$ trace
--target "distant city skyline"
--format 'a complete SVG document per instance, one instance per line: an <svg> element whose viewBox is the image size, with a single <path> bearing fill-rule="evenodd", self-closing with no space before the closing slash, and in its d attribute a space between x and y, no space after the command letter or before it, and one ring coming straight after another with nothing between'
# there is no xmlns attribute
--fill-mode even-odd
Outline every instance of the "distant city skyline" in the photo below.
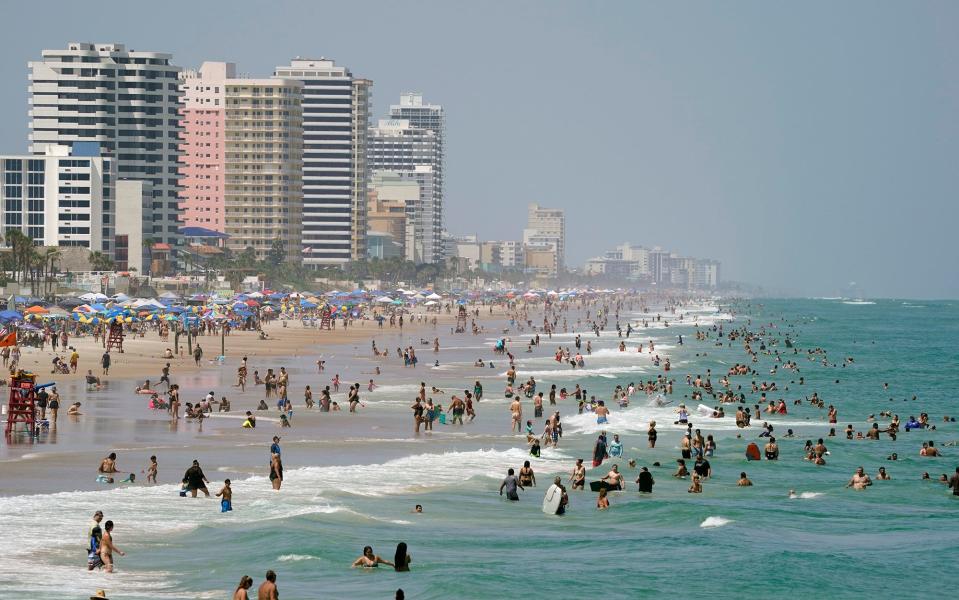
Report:
<svg viewBox="0 0 959 600"><path fill-rule="evenodd" d="M54 0L43 3L10 3L0 26L0 74L6 84L0 94L0 155L28 154L27 62L40 60L43 48L65 48L69 42L120 43L131 49L171 54L175 65L194 70L205 61L235 61L251 77L267 77L295 56L327 57L373 83L371 116L384 116L402 92L417 91L447 110L444 222L451 234L477 233L484 239L517 239L523 232L529 202L566 210L566 264L575 267L604 252L616 240L631 240L722 260L724 280L739 280L801 295L835 295L854 281L866 296L959 297L951 226L959 217L959 170L954 167L959 151L959 89L955 75L959 5L943 2L895 4L813 2L793 5L750 2L680 5L641 2L484 4L423 2L415 12L395 3L235 2L225 4L169 1L144 24L143 13L122 2L99 2L97 8Z"/></svg>

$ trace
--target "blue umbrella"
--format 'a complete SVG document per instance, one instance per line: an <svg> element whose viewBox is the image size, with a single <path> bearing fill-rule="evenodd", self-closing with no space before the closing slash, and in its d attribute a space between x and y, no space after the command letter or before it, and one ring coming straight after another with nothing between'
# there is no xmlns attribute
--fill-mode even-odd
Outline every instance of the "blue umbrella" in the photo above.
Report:
<svg viewBox="0 0 959 600"><path fill-rule="evenodd" d="M21 320L23 319L23 315L19 312L12 310L4 310L0 312L0 321Z"/></svg>

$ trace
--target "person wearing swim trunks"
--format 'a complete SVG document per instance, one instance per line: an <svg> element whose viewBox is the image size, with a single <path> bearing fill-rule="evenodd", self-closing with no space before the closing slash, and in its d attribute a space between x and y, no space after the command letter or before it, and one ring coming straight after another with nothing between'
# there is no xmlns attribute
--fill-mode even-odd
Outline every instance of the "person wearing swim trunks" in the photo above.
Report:
<svg viewBox="0 0 959 600"><path fill-rule="evenodd" d="M221 497L221 513L232 511L232 491L230 479L225 479L224 484L220 491L216 495L217 497Z"/></svg>
<svg viewBox="0 0 959 600"><path fill-rule="evenodd" d="M609 483L609 490L620 490L624 489L624 476L619 472L617 464L614 464L608 474L600 480Z"/></svg>
<svg viewBox="0 0 959 600"><path fill-rule="evenodd" d="M604 424L608 423L607 417L609 414L609 409L605 406L604 401L600 400L597 407L593 410L596 415L597 419L597 424Z"/></svg>
<svg viewBox="0 0 959 600"><path fill-rule="evenodd" d="M99 525L103 518L103 512L98 510L94 514L92 523L88 531L88 570L91 571L104 565L100 557L99 552L102 536L102 529Z"/></svg>

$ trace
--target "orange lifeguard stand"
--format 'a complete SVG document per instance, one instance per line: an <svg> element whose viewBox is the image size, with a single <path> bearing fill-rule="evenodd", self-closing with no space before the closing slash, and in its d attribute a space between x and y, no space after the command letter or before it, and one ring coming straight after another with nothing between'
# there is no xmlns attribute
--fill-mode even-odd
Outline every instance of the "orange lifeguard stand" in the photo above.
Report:
<svg viewBox="0 0 959 600"><path fill-rule="evenodd" d="M14 431L17 423L22 423L27 426L27 431L32 435L36 425L35 386L35 375L21 370L16 373L11 379L5 433L8 438Z"/></svg>

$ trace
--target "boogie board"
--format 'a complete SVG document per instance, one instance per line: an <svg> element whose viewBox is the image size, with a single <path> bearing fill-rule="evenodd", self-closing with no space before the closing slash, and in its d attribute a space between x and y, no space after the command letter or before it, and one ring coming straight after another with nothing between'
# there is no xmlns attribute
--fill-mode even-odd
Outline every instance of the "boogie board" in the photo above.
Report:
<svg viewBox="0 0 959 600"><path fill-rule="evenodd" d="M547 514L553 514L555 515L560 506L562 495L562 490L557 485L553 484L547 489L542 506L542 511Z"/></svg>
<svg viewBox="0 0 959 600"><path fill-rule="evenodd" d="M753 461L753 460L757 461L761 460L760 452L758 446L754 443L749 443L746 449L746 456L747 460Z"/></svg>
<svg viewBox="0 0 959 600"><path fill-rule="evenodd" d="M602 489L606 489L610 491L619 491L621 488L612 486L608 481L596 481L590 482L590 489L594 492L598 492Z"/></svg>

